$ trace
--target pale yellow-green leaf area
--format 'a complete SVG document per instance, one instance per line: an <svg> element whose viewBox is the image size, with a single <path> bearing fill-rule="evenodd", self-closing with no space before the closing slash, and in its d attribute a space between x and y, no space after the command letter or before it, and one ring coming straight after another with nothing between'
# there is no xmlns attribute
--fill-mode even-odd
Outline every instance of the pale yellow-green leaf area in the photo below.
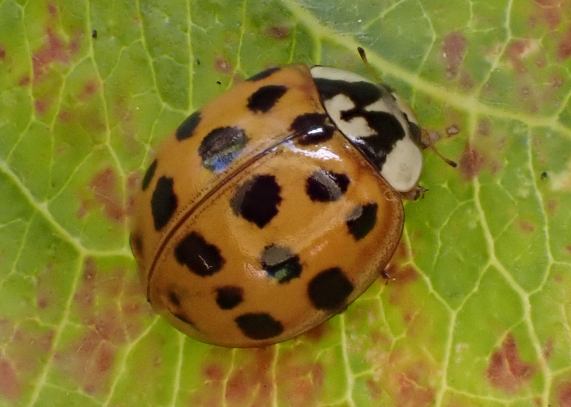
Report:
<svg viewBox="0 0 571 407"><path fill-rule="evenodd" d="M571 124L571 0L329 0L0 0L0 406L331 406L571 406ZM428 190L422 199L405 204L406 220L401 245L388 271L345 312L299 338L269 348L233 350L206 345L182 335L153 313L142 292L128 241L132 198L160 140L170 137L185 117L236 83L268 67L292 63L329 65L371 76L355 49L365 47L371 67L413 107L423 127L434 135L440 152L460 164L452 169L428 149L420 184Z"/></svg>

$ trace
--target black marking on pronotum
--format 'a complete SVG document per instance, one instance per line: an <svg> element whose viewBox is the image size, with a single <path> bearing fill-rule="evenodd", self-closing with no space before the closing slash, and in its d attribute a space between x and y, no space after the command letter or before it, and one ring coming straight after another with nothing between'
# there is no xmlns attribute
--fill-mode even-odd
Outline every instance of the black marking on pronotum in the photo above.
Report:
<svg viewBox="0 0 571 407"><path fill-rule="evenodd" d="M315 79L320 96L323 101L330 99L340 94L350 99L353 104L352 108L340 112L341 120L349 122L355 118L363 118L374 134L361 134L347 135L352 141L366 156L374 165L381 169L386 160L386 156L392 151L397 141L405 138L405 131L399 121L393 114L381 111L367 110L366 107L391 94L386 89L369 82L363 81L352 82L341 80L335 80L320 78Z"/></svg>

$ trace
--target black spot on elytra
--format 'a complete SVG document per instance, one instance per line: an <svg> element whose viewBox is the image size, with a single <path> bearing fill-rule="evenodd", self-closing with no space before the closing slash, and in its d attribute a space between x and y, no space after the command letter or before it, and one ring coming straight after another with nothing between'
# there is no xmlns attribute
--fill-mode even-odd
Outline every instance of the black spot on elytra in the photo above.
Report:
<svg viewBox="0 0 571 407"><path fill-rule="evenodd" d="M235 320L242 333L249 338L256 340L262 340L271 338L280 335L283 331L283 327L282 323L276 320L268 313L248 313L238 316Z"/></svg>
<svg viewBox="0 0 571 407"><path fill-rule="evenodd" d="M152 214L155 228L157 231L163 228L169 221L176 210L177 206L177 198L173 188L173 179L165 176L162 176L157 182L155 189L152 194L151 203Z"/></svg>
<svg viewBox="0 0 571 407"><path fill-rule="evenodd" d="M332 311L340 309L345 303L347 298L353 290L353 285L340 268L336 267L322 271L313 277L308 286L308 295L310 300L314 307L318 309Z"/></svg>
<svg viewBox="0 0 571 407"><path fill-rule="evenodd" d="M234 213L255 224L260 228L262 228L269 223L278 212L278 207L282 199L280 195L281 188L277 183L275 177L271 175L257 175L240 186L233 197L230 203Z"/></svg>
<svg viewBox="0 0 571 407"><path fill-rule="evenodd" d="M299 144L305 145L321 143L328 140L333 136L334 128L330 122L326 114L316 113L307 113L296 117L289 128L299 137L297 140Z"/></svg>
<svg viewBox="0 0 571 407"><path fill-rule="evenodd" d="M306 192L312 201L326 202L338 200L346 191L350 182L348 177L344 174L341 174L321 169L314 172L306 181Z"/></svg>
<svg viewBox="0 0 571 407"><path fill-rule="evenodd" d="M181 303L180 299L177 293L176 292L171 290L171 291L168 292L168 298L170 303L176 308L180 307Z"/></svg>
<svg viewBox="0 0 571 407"><path fill-rule="evenodd" d="M149 166L143 178L142 183L142 190L146 190L151 182L156 170L157 164L157 160L155 159Z"/></svg>
<svg viewBox="0 0 571 407"><path fill-rule="evenodd" d="M217 288L216 293L216 301L218 305L221 309L228 310L233 308L240 304L243 300L243 288L236 286L225 286Z"/></svg>
<svg viewBox="0 0 571 407"><path fill-rule="evenodd" d="M264 79L270 76L274 73L280 70L280 68L278 67L271 67L256 74L248 78L247 81L257 81L263 79Z"/></svg>
<svg viewBox="0 0 571 407"><path fill-rule="evenodd" d="M381 170L386 160L386 155L392 151L397 141L403 139L405 135L405 131L400 123L393 114L385 112L365 109L370 105L383 98L388 103L396 103L395 99L385 87L381 87L369 82L362 81L354 82L317 78L315 82L322 100L330 99L340 94L344 95L352 101L354 106L347 110L341 111L341 119L348 122L356 118L363 118L367 123L373 134L357 134L347 135L359 150L363 152L369 161Z"/></svg>
<svg viewBox="0 0 571 407"><path fill-rule="evenodd" d="M288 282L292 279L300 276L302 269L298 256L294 254L286 247L275 245L269 245L264 248L261 257L261 263L263 268L269 276L275 279L280 283L284 283Z"/></svg>
<svg viewBox="0 0 571 407"><path fill-rule="evenodd" d="M221 171L228 167L231 163L240 153L245 146L248 140L245 133L241 128L235 127L220 127L211 131L202 141L198 151L202 159L203 166L208 169L216 172Z"/></svg>
<svg viewBox="0 0 571 407"><path fill-rule="evenodd" d="M258 113L259 112L264 113L270 110L286 92L287 90L286 86L276 85L269 85L260 88L249 97L247 106L250 111Z"/></svg>
<svg viewBox="0 0 571 407"><path fill-rule="evenodd" d="M225 262L218 248L214 245L209 243L199 234L195 232L191 232L178 243L175 248L175 257L178 263L186 266L189 270L198 275L203 277L210 276L221 270Z"/></svg>
<svg viewBox="0 0 571 407"><path fill-rule="evenodd" d="M190 138L193 134L201 119L200 111L196 111L186 118L179 126L176 131L176 137L178 141L184 140Z"/></svg>
<svg viewBox="0 0 571 407"><path fill-rule="evenodd" d="M357 241L363 238L374 228L376 222L378 205L375 203L371 203L356 207L350 214L346 223L349 231Z"/></svg>

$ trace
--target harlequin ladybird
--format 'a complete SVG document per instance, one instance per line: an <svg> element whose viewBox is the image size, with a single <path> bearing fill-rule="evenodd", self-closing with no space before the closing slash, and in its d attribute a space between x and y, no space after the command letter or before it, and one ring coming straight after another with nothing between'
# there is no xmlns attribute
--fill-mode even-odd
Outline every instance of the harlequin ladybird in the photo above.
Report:
<svg viewBox="0 0 571 407"><path fill-rule="evenodd" d="M413 114L390 88L369 81L359 75L330 67L294 65L265 70L239 84L188 117L162 145L143 177L141 190L137 197L131 242L150 304L180 330L197 339L217 345L236 347L262 346L295 337L343 310L377 278L390 259L399 241L404 226L401 194L415 189L422 167L420 129Z"/></svg>

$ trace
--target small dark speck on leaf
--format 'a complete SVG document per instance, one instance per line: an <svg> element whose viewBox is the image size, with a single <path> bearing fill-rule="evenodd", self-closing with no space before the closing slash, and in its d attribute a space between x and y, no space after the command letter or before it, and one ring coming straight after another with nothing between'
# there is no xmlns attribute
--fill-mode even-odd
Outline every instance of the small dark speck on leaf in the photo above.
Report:
<svg viewBox="0 0 571 407"><path fill-rule="evenodd" d="M222 83L222 82L218 80L218 81L215 82L219 85L223 84Z"/></svg>
<svg viewBox="0 0 571 407"><path fill-rule="evenodd" d="M196 58L196 63L197 65L201 65L201 62L199 58Z"/></svg>
<svg viewBox="0 0 571 407"><path fill-rule="evenodd" d="M93 39L97 39L98 35L98 33L96 29L93 29L91 35L91 36Z"/></svg>
<svg viewBox="0 0 571 407"><path fill-rule="evenodd" d="M541 179L541 180L545 180L549 178L549 176L548 172L544 171L542 171L540 175Z"/></svg>

